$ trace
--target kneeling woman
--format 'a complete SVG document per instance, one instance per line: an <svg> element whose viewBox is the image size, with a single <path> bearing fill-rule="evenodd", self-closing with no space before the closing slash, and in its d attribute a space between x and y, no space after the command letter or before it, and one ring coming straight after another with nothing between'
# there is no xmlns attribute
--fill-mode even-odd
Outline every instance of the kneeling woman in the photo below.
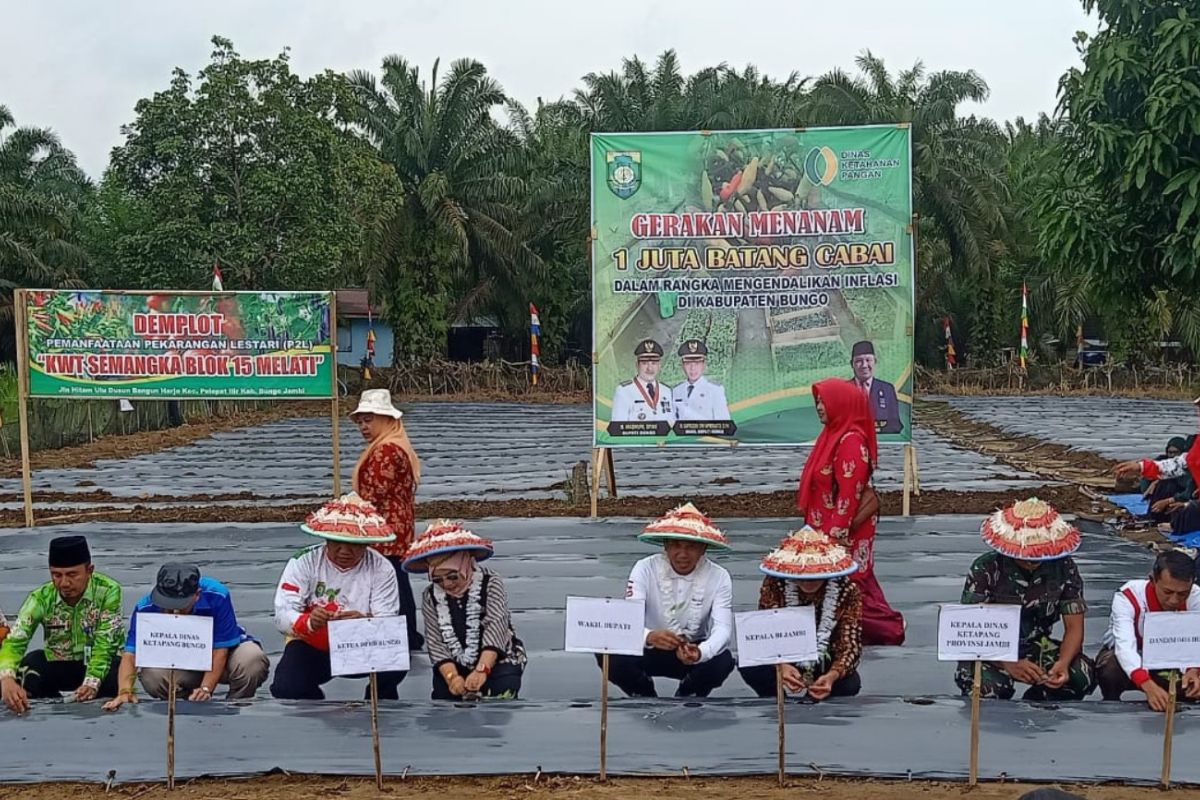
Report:
<svg viewBox="0 0 1200 800"><path fill-rule="evenodd" d="M760 570L767 575L761 587L759 609L813 606L817 622L817 642L819 657L816 662L782 665L782 676L785 689L790 692L804 694L816 702L831 697L858 695L862 682L857 672L862 650L862 601L859 587L847 577L858 568L845 549L823 534L807 526L788 537L760 563ZM742 679L761 697L774 697L776 693L776 671L773 665L741 668Z"/></svg>
<svg viewBox="0 0 1200 800"><path fill-rule="evenodd" d="M409 573L428 573L431 583L424 591L422 604L427 651L433 668L433 700L450 700L472 695L498 699L515 699L519 693L526 656L523 643L515 636L503 581L493 572L476 565L494 553L492 542L476 535L457 523L443 520L433 524L413 543L402 565Z"/></svg>

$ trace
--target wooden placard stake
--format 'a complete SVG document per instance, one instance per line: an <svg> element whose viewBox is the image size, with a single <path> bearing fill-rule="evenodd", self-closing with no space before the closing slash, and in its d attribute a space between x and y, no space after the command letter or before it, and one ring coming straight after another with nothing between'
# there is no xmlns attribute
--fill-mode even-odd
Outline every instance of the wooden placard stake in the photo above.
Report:
<svg viewBox="0 0 1200 800"><path fill-rule="evenodd" d="M374 762L377 788L380 792L384 789L382 768L378 718L378 696L377 673L372 671L369 675L369 683L371 706L371 718Z"/></svg>
<svg viewBox="0 0 1200 800"><path fill-rule="evenodd" d="M340 420L338 367L337 304L336 292L331 292L330 309L331 363L331 407L332 441L333 485L333 496L335 500L341 496L340 439Z"/></svg>
<svg viewBox="0 0 1200 800"><path fill-rule="evenodd" d="M593 519L597 518L598 514L598 500L600 488L602 466L605 458L605 453L609 448L593 448L592 452L590 482L589 486L590 490L590 514Z"/></svg>
<svg viewBox="0 0 1200 800"><path fill-rule="evenodd" d="M910 516L911 506L911 496L914 484L913 461L910 456L910 451L911 445L906 444L903 449L903 478L902 501L902 516L906 517Z"/></svg>
<svg viewBox="0 0 1200 800"><path fill-rule="evenodd" d="M22 485L25 525L32 528L35 524L32 496L32 476L30 454L28 408L29 384L27 302L27 291L23 289L16 289L14 293L15 326L19 431L21 462Z"/></svg>
<svg viewBox="0 0 1200 800"><path fill-rule="evenodd" d="M969 776L969 786L973 787L977 785L978 775L979 727L981 690L982 686L982 661L976 660L974 664L974 672L971 701L970 761Z"/></svg>
<svg viewBox="0 0 1200 800"><path fill-rule="evenodd" d="M776 690L778 726L778 782L781 787L785 785L786 767L785 724L785 697L782 664L776 664Z"/></svg>
<svg viewBox="0 0 1200 800"><path fill-rule="evenodd" d="M177 695L176 672L173 667L169 672L168 703L167 761L167 790L174 790L175 786L175 720Z"/></svg>
<svg viewBox="0 0 1200 800"><path fill-rule="evenodd" d="M1174 722L1177 694L1177 682L1178 674L1176 670L1171 670L1169 680L1169 700L1166 712L1165 732L1163 750L1161 782L1164 789L1170 789L1170 776L1172 756Z"/></svg>
<svg viewBox="0 0 1200 800"><path fill-rule="evenodd" d="M601 658L602 677L600 736L600 763L599 776L601 781L607 781L606 761L607 757L608 696L608 687L610 667L610 654L604 651Z"/></svg>

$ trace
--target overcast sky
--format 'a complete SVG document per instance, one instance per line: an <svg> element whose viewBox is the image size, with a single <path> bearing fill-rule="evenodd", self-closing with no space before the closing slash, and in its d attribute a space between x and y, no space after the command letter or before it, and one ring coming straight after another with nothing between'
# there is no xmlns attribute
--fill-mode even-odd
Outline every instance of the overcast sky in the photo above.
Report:
<svg viewBox="0 0 1200 800"><path fill-rule="evenodd" d="M1059 75L1078 61L1071 39L1076 30L1095 30L1078 0L834 0L763 0L740 3L710 0L351 0L339 3L304 0L48 0L8 4L0 34L0 103L9 106L19 124L54 128L93 178L100 175L137 100L167 86L171 69L178 66L193 74L207 63L213 34L229 37L243 56L265 59L290 46L293 67L304 76L323 69L377 69L383 55L400 54L427 70L435 58L473 57L482 61L511 96L526 104L569 94L586 72L617 70L622 58L636 54L649 61L668 47L676 49L686 72L723 61L738 68L752 62L770 76L817 75L835 66L853 70L854 57L868 48L895 70L921 59L929 69L976 69L991 86L991 98L974 111L1003 120L1054 110Z"/></svg>

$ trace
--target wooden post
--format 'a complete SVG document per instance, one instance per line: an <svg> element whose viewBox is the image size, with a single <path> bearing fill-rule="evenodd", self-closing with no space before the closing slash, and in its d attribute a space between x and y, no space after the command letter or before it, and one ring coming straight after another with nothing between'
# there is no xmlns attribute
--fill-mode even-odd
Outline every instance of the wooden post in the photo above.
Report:
<svg viewBox="0 0 1200 800"><path fill-rule="evenodd" d="M330 310L331 358L332 362L331 377L331 394L332 450L333 472L333 497L337 500L341 495L340 442L340 420L338 366L337 314L337 305L336 292L330 292Z"/></svg>
<svg viewBox="0 0 1200 800"><path fill-rule="evenodd" d="M371 704L371 718L374 761L377 787L378 791L383 791L383 774L382 770L378 718L378 700L377 673L372 671L369 675L369 684Z"/></svg>
<svg viewBox="0 0 1200 800"><path fill-rule="evenodd" d="M14 299L17 369L19 432L22 470L22 485L25 521L25 526L31 528L35 525L32 495L32 478L30 454L28 407L29 383L27 306L27 290L17 288L14 292Z"/></svg>
<svg viewBox="0 0 1200 800"><path fill-rule="evenodd" d="M597 518L598 512L598 499L600 486L602 463L605 457L604 453L609 448L593 448L591 464L590 487L590 508L591 518Z"/></svg>
<svg viewBox="0 0 1200 800"><path fill-rule="evenodd" d="M1170 788L1170 778L1174 721L1177 696L1177 682L1178 674L1176 670L1171 670L1169 681L1169 700L1166 712L1165 734L1164 738L1161 783L1164 789Z"/></svg>
<svg viewBox="0 0 1200 800"><path fill-rule="evenodd" d="M617 498L617 487L615 473L615 465L613 452L612 448L604 448L605 459L604 460L605 472L609 498Z"/></svg>
<svg viewBox="0 0 1200 800"><path fill-rule="evenodd" d="M785 723L785 699L782 664L776 664L776 691L778 726L778 782L781 787L785 784L786 768Z"/></svg>
<svg viewBox="0 0 1200 800"><path fill-rule="evenodd" d="M974 664L974 676L972 690L971 706L970 757L969 786L977 786L978 770L979 728L980 706L982 675L982 661L976 660Z"/></svg>
<svg viewBox="0 0 1200 800"><path fill-rule="evenodd" d="M913 494L919 497L921 493L921 483L918 459L918 451L914 442L908 445L910 453L911 468L913 479Z"/></svg>
<svg viewBox="0 0 1200 800"><path fill-rule="evenodd" d="M906 444L903 449L903 478L902 501L902 516L906 517L910 516L911 506L911 497L914 477L912 470L912 461L910 457L910 451L911 445Z"/></svg>
<svg viewBox="0 0 1200 800"><path fill-rule="evenodd" d="M171 668L169 672L168 703L167 763L167 788L172 791L175 787L175 719L177 692L175 668Z"/></svg>
<svg viewBox="0 0 1200 800"><path fill-rule="evenodd" d="M610 667L610 655L606 651L602 656L602 682L601 705L600 738L600 763L599 776L601 781L607 781L606 763L607 753L608 696L608 687Z"/></svg>

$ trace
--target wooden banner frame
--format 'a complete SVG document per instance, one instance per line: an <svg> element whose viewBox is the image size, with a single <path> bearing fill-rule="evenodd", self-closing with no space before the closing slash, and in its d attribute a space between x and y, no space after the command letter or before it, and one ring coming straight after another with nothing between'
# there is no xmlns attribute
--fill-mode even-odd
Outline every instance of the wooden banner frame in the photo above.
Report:
<svg viewBox="0 0 1200 800"><path fill-rule="evenodd" d="M28 403L30 399L30 373L28 340L27 299L30 293L55 290L16 288L13 295L16 342L19 432L21 456L21 473L25 526L32 529L36 524L32 495L32 474L29 435ZM330 289L330 312L331 404L330 411L332 431L332 489L335 500L341 493L340 432L340 399L338 369L337 308L337 292ZM130 296L165 294L178 296L215 295L234 295L245 292L218 292L194 290L130 290L117 293ZM312 397L275 396L250 398L217 398L222 399L299 400L320 400ZM172 399L215 399L186 396ZM60 399L94 400L103 398L67 398Z"/></svg>

